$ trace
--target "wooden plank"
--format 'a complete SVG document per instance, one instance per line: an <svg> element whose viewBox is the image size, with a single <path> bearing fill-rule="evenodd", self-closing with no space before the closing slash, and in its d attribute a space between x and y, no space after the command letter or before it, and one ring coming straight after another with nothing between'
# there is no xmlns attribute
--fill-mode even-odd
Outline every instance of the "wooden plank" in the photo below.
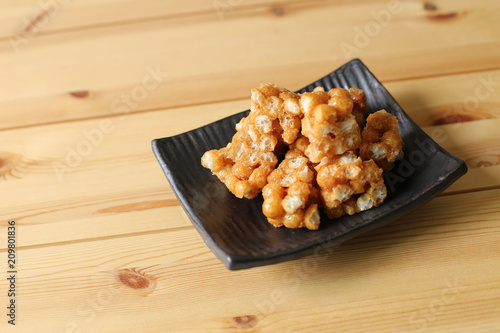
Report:
<svg viewBox="0 0 500 333"><path fill-rule="evenodd" d="M2 192L10 194L3 198L0 210L0 225L4 225L10 219L16 219L24 228L25 245L33 245L98 237L107 237L159 230L183 228L190 225L151 151L150 144L152 139L178 134L243 110L248 107L248 100L236 101L120 116L107 119L97 119L0 131L0 151ZM500 185L498 169L500 150L496 139L500 118L450 125L424 128L442 146L468 162L471 170L457 185L448 189L447 194L496 188ZM51 231L55 229L64 230L65 236L62 240L59 234ZM482 168L488 161L492 166Z"/></svg>
<svg viewBox="0 0 500 333"><path fill-rule="evenodd" d="M315 5L327 3L329 0L314 0L310 1L298 0L258 0L246 1L242 0L226 1L187 0L182 2L151 0L142 1L139 7L135 1L121 0L89 1L76 0L68 1L59 0L55 1L38 2L31 0L20 0L15 2L3 4L0 18L4 23L0 29L0 38L11 38L18 34L25 34L29 39L35 35L70 30L86 29L90 27L107 25L126 24L134 22L154 19L207 14L216 14L220 20L234 16L251 8L265 7L276 15L282 15L287 6L299 4ZM430 9L417 3L402 1L402 5L411 8L411 10L424 9L424 13L434 20L453 18L460 14L468 14L468 8L464 8L464 3L447 0L441 2L434 8ZM365 1L357 1L357 5L369 3L374 7L379 6L386 6L389 10L389 5L384 1ZM492 4L484 0L479 3L480 9ZM336 6L345 6L347 1L335 1ZM111 11L113 15L107 15Z"/></svg>
<svg viewBox="0 0 500 333"><path fill-rule="evenodd" d="M451 153L464 160L470 168L475 168L493 166L500 164L500 143L498 139L498 126L500 126L500 119L489 119L485 120L459 123L445 126L424 127L424 130L440 145Z"/></svg>
<svg viewBox="0 0 500 333"><path fill-rule="evenodd" d="M118 0L96 1L81 1L77 0L67 1L45 1L39 2L31 0L23 0L4 4L3 3L1 17L3 23L0 32L0 37L12 39L21 38L30 39L45 33L71 29L72 30L86 28L94 26L116 24L133 21L137 21L159 17L165 17L192 14L196 12L214 10L209 1L192 0L166 3L162 1L152 0L142 1L139 7L135 1ZM23 45L22 40L19 45Z"/></svg>
<svg viewBox="0 0 500 333"><path fill-rule="evenodd" d="M195 0L173 1L149 0L141 1L139 6L137 1L123 0L88 1L78 0L66 1L62 0L54 1L47 1L19 0L19 1L2 4L2 11L0 15L0 19L3 23L0 29L0 38L14 39L18 37L33 38L37 35L42 35L48 33L56 33L61 31L85 29L107 25L120 25L149 20L167 19L172 17L208 15L217 17L221 20L238 9L260 6L267 6L284 5L297 2L297 0L283 0L223 1L215 1Z"/></svg>
<svg viewBox="0 0 500 333"><path fill-rule="evenodd" d="M401 106L419 126L430 126L465 121L496 118L500 118L500 70L495 71L477 72L471 73L394 82L390 82L385 85Z"/></svg>
<svg viewBox="0 0 500 333"><path fill-rule="evenodd" d="M426 328L430 331L456 330L475 331L479 327L485 330L500 326L498 312L500 263L497 254L500 249L500 229L498 215L500 189L437 198L410 216L354 239L331 252L328 248L319 249L317 255L276 265L240 271L229 271L210 253L193 228L188 229L49 246L24 247L24 226L18 226L19 259L18 331L26 332L36 326L42 332L115 332L137 330L144 332L173 331L177 332L222 331L236 332L245 328L266 332L309 332L312 324L316 331L382 331L386 330L415 331ZM7 280L1 279L0 290L6 290Z"/></svg>
<svg viewBox="0 0 500 333"><path fill-rule="evenodd" d="M494 188L498 188L500 184L500 165L493 166L474 168L469 168L468 173L453 184L449 188L442 193L446 194L451 194L468 192L469 191L490 189Z"/></svg>
<svg viewBox="0 0 500 333"><path fill-rule="evenodd" d="M463 1L443 2L442 11L428 13L421 4L405 2L401 13L392 15L385 27L380 26L365 43L360 42L359 31L377 23L372 11L388 11L387 2L381 2L376 6L367 1L351 6L329 2L320 2L313 5L290 4L281 11L272 12L266 7L253 8L239 7L222 22L213 14L202 17L176 17L163 20L64 32L37 36L15 53L9 41L0 42L0 62L3 66L0 88L0 127L9 128L92 117L243 98L248 96L250 88L264 81L274 82L292 89L297 89L321 77L353 57L361 57L381 80L390 81L429 76L497 69L500 55L500 36L497 17L500 13L498 6L486 1ZM479 18L488 29L475 30L467 28ZM457 15L439 16L435 15L449 10ZM349 52L341 50L353 46L357 51ZM399 45L396 52L392 45Z"/></svg>
<svg viewBox="0 0 500 333"><path fill-rule="evenodd" d="M496 137L498 138L497 129L500 124L500 118L450 124L441 126L435 126L423 127L424 131L449 152L462 159L467 163L469 169L466 175L461 178L444 191L444 194L452 194L496 188L500 187L500 143Z"/></svg>

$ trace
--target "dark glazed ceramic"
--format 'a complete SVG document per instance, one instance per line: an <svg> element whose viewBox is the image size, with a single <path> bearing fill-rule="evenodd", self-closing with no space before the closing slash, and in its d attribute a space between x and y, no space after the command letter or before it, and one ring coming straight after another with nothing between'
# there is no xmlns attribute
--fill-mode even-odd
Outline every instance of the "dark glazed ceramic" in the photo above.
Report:
<svg viewBox="0 0 500 333"><path fill-rule="evenodd" d="M316 86L322 86L327 90L336 87L354 87L364 89L370 113L383 109L398 117L401 134L405 143L405 158L397 163L394 169L384 175L389 195L381 206L355 215L332 220L322 215L319 230L275 228L267 222L261 211L262 199L260 195L252 200L235 198L209 170L201 166L200 159L205 151L226 146L235 132L235 124L249 113L245 111L188 132L171 137L153 140L153 150L167 178L190 219L210 249L230 269L240 269L276 263L302 257L327 246L336 245L360 233L391 222L430 200L467 172L466 164L440 147L413 122L384 87L359 59L355 59L298 92L312 91Z"/></svg>

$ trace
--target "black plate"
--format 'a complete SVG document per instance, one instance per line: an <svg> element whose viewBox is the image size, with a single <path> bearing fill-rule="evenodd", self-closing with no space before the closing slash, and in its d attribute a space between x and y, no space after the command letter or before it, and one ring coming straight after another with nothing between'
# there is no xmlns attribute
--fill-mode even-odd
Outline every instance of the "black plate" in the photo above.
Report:
<svg viewBox="0 0 500 333"><path fill-rule="evenodd" d="M338 244L360 233L391 222L428 201L442 191L467 172L466 164L440 147L413 122L384 87L359 59L355 59L298 92L312 91L316 86L323 86L327 90L336 87L356 87L365 90L370 113L383 109L398 117L401 134L405 143L405 158L397 163L394 169L384 175L388 192L387 200L379 207L354 215L332 220L322 216L319 230L275 228L268 223L261 210L263 200L260 195L252 200L235 198L209 170L201 166L200 159L205 151L226 146L235 132L235 124L248 114L248 110L185 133L171 137L153 140L152 144L154 152L167 178L190 219L210 249L230 269L240 269L276 263L301 257L313 253L326 245Z"/></svg>

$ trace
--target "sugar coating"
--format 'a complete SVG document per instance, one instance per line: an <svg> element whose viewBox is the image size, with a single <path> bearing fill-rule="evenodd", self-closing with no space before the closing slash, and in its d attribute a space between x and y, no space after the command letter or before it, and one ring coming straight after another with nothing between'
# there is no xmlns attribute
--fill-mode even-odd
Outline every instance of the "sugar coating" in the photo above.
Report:
<svg viewBox="0 0 500 333"><path fill-rule="evenodd" d="M404 145L402 138L399 132L398 119L384 110L380 110L370 115L367 119L366 124L363 130L362 141L360 148L360 156L365 160L373 159L377 165L386 171L394 168L394 162L402 158L404 155L403 149Z"/></svg>

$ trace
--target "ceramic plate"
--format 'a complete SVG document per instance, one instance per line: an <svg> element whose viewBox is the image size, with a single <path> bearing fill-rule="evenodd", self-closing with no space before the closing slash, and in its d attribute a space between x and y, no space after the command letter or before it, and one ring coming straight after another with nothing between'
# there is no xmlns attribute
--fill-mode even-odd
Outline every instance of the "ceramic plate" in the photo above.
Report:
<svg viewBox="0 0 500 333"><path fill-rule="evenodd" d="M268 223L261 210L263 200L261 195L252 200L235 198L219 180L199 163L204 152L211 149L224 147L230 141L235 131L235 124L248 114L248 110L185 133L152 141L153 150L169 182L194 226L212 251L229 269L240 269L276 263L298 258L313 253L321 247L336 245L362 232L385 225L420 206L444 190L467 171L466 164L440 147L411 120L385 88L359 59L355 59L298 92L313 91L316 86L323 86L327 90L336 87L356 87L365 90L370 113L383 109L398 117L400 132L405 143L405 158L397 163L394 169L384 175L388 192L387 200L380 206L364 212L331 220L322 215L319 230L275 228Z"/></svg>

